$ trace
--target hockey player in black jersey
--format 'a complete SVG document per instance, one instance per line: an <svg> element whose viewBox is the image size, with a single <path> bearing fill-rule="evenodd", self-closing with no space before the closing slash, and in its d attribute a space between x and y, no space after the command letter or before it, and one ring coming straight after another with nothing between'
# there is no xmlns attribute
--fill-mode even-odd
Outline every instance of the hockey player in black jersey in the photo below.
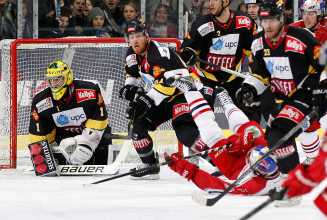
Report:
<svg viewBox="0 0 327 220"><path fill-rule="evenodd" d="M173 71L180 75L189 74L195 78L199 79L193 72L188 70L184 62L169 48L155 41L149 39L146 25L143 19L132 19L127 23L126 30L126 39L131 45L126 54L126 78L125 85L120 91L121 97L130 101L128 112L129 117L133 117L135 111L133 131L132 137L134 145L143 163L132 170L143 168L157 162L153 148L153 143L151 138L148 133L167 120L172 119L172 124L178 139L182 144L197 151L200 151L208 147L199 140L199 132L189 110L189 107L181 91L175 88L167 86L164 76L165 72ZM158 179L159 168L157 169L152 169L146 172L131 175L131 179ZM135 100L134 100L141 78L149 84L151 88L146 94L139 94ZM198 79L199 85L201 85Z"/></svg>
<svg viewBox="0 0 327 220"><path fill-rule="evenodd" d="M238 95L239 103L245 108L251 109L254 104L259 100L260 95L270 83L276 102L269 118L266 134L266 138L271 148L278 141L308 114L312 109L312 89L318 87L320 76L325 70L318 64L319 52L321 46L318 40L308 31L298 28L284 25L285 17L285 9L284 2L280 0L268 0L261 3L259 17L264 30L256 35L252 44L252 56L250 62L250 74L244 81L241 91ZM294 138L302 131L298 131L294 136L282 144L276 151L278 158L278 166L283 173L287 173L294 168L299 162L299 158ZM320 125L315 121L307 130L314 129Z"/></svg>
<svg viewBox="0 0 327 220"><path fill-rule="evenodd" d="M244 12L230 10L229 5L232 0L210 0L210 7L211 13L200 17L195 20L190 31L185 37L181 46L182 50L181 57L187 65L191 66L195 64L199 71L200 78L204 86L203 95L213 110L216 96L214 92L216 86L224 87L229 93L234 103L237 103L236 98L236 94L240 88L244 78L236 78L235 76L205 64L194 61L198 57L201 59L238 72L241 72L242 61L243 53L248 56L251 54L251 43L253 38L254 24L248 14ZM260 118L258 112L245 112L250 119L260 123Z"/></svg>
<svg viewBox="0 0 327 220"><path fill-rule="evenodd" d="M32 143L47 139L52 146L54 156L58 161L59 165L73 164L106 165L108 156L108 139L102 138L104 132L110 130L106 108L98 85L93 82L73 79L73 71L62 61L57 61L50 64L47 70L46 79L49 86L35 95L32 105L29 131L30 135L30 139Z"/></svg>

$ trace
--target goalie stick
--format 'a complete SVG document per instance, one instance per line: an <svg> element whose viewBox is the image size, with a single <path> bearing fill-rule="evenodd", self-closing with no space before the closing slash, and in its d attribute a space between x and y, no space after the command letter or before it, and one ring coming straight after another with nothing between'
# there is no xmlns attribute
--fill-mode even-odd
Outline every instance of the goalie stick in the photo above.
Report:
<svg viewBox="0 0 327 220"><path fill-rule="evenodd" d="M112 16L112 14L109 8L106 4L103 4L102 9L104 12L105 16L107 19L110 25L112 26L114 30L120 34L124 35L126 33L117 25Z"/></svg>
<svg viewBox="0 0 327 220"><path fill-rule="evenodd" d="M210 62L208 62L199 58L196 58L196 62L197 61L201 63L205 64L209 66L211 66L215 68L217 68L223 71L233 75L238 76L236 77L246 78L246 75L240 73L226 68L220 66L212 63ZM180 55L182 52L175 50L173 51Z"/></svg>
<svg viewBox="0 0 327 220"><path fill-rule="evenodd" d="M166 161L168 162L161 163L155 164L157 165L152 165L152 166L137 170L138 171L131 171L127 173L122 174L111 177L95 182L88 184L84 184L83 187L92 187L97 184L109 181L115 179L133 174L140 172L146 171L152 169L169 164L174 163L171 161ZM225 148L226 146L225 144L224 146L211 149L197 153L184 157L182 158L187 159L196 156L203 155L220 150Z"/></svg>
<svg viewBox="0 0 327 220"><path fill-rule="evenodd" d="M310 112L300 123L293 128L282 138L272 147L271 146L270 150L257 161L246 171L219 195L213 198L208 198L202 195L198 192L194 191L192 195L192 199L199 204L205 206L212 206L217 202L230 191L245 177L253 170L266 158L285 142L288 139L293 135L302 127L303 131L307 129L310 125L310 121L317 118L318 116L318 108L316 108Z"/></svg>

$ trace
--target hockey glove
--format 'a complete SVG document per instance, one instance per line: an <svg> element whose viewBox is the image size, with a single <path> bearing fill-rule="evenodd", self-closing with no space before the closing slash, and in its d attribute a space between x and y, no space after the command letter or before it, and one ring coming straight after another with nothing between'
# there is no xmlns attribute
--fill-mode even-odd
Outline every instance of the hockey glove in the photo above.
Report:
<svg viewBox="0 0 327 220"><path fill-rule="evenodd" d="M288 176L286 180L282 185L283 188L288 187L290 188L286 193L290 198L302 195L307 193L311 191L314 187L318 185L318 183L314 182L306 172L306 169L308 165L303 164L299 164L295 169L290 172L289 172Z"/></svg>
<svg viewBox="0 0 327 220"><path fill-rule="evenodd" d="M315 31L314 32L316 36L316 37L321 44L324 44L325 40L326 42L327 36L327 28L321 25L322 24L317 24L317 30Z"/></svg>
<svg viewBox="0 0 327 220"><path fill-rule="evenodd" d="M187 64L185 65L192 66L196 63L196 59L197 57L196 53L192 48L188 47L186 47L186 49L185 47L180 55L181 59Z"/></svg>
<svg viewBox="0 0 327 220"><path fill-rule="evenodd" d="M137 94L138 90L140 87L135 86L131 85L125 85L124 87L120 89L119 93L119 97L125 99L129 101L133 101L136 94Z"/></svg>
<svg viewBox="0 0 327 220"><path fill-rule="evenodd" d="M313 90L313 94L312 103L314 107L319 107L319 112L318 110L319 117L321 117L325 115L327 108L327 82L326 80L322 82Z"/></svg>
<svg viewBox="0 0 327 220"><path fill-rule="evenodd" d="M183 177L187 179L188 181L192 179L196 172L196 165L189 162L185 159L180 156L181 153L179 152L172 154L170 158L167 153L164 153L165 160L168 161L173 161L173 163L168 165L173 171L179 174Z"/></svg>
<svg viewBox="0 0 327 220"><path fill-rule="evenodd" d="M247 84L243 84L243 85L240 92L237 95L237 99L242 111L249 113L258 111L261 105L260 98L259 94L258 96L257 93L257 92L255 88Z"/></svg>
<svg viewBox="0 0 327 220"><path fill-rule="evenodd" d="M251 132L244 132L240 133L237 133L232 135L226 140L227 152L232 153L240 153L244 151L245 150L247 151L252 148L252 141L253 133Z"/></svg>
<svg viewBox="0 0 327 220"><path fill-rule="evenodd" d="M127 118L129 119L133 118L133 114L135 118L139 118L145 116L147 113L147 116L150 116L153 109L155 105L154 101L148 96L143 94L138 96L137 97L134 101L130 102L129 106L127 110Z"/></svg>

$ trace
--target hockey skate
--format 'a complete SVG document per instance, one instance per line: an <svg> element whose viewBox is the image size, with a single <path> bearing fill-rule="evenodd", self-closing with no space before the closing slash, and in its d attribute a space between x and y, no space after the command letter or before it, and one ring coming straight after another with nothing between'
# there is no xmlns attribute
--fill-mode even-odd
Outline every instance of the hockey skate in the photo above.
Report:
<svg viewBox="0 0 327 220"><path fill-rule="evenodd" d="M220 170L216 167L214 167L213 172L211 174L212 176L217 177L222 176L222 174Z"/></svg>
<svg viewBox="0 0 327 220"><path fill-rule="evenodd" d="M299 205L302 198L301 196L290 198L285 194L284 194L277 192L276 188L270 190L268 194L269 197L273 199L274 199L274 206L277 207L289 207L297 205Z"/></svg>
<svg viewBox="0 0 327 220"><path fill-rule="evenodd" d="M132 174L131 173L130 179L133 180L155 180L160 179L159 173L160 171L160 167L156 167L158 168L155 168ZM149 167L153 165L159 164L159 156L157 152L156 152L155 156L156 162L154 163L149 164L147 163L143 163L134 168L129 171L132 172Z"/></svg>
<svg viewBox="0 0 327 220"><path fill-rule="evenodd" d="M226 89L225 89L222 87L216 87L216 89L217 97L220 103L224 110L225 110L225 106L228 104L234 104Z"/></svg>
<svg viewBox="0 0 327 220"><path fill-rule="evenodd" d="M184 93L190 91L197 91L197 88L192 77L190 76L182 76L174 75L167 78L167 84L171 87L175 87L180 90Z"/></svg>
<svg viewBox="0 0 327 220"><path fill-rule="evenodd" d="M197 156L194 156L186 160L189 162L196 165L198 169L199 167L199 158L201 157ZM189 149L189 155L196 153L191 149Z"/></svg>
<svg viewBox="0 0 327 220"><path fill-rule="evenodd" d="M308 157L301 163L307 165L311 165L313 162L315 158L310 158Z"/></svg>

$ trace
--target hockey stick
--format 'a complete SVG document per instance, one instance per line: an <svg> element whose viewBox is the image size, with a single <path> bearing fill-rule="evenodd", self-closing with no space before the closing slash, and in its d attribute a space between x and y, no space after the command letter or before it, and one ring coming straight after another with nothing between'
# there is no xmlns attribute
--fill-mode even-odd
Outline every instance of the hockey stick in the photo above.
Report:
<svg viewBox="0 0 327 220"><path fill-rule="evenodd" d="M258 212L264 208L276 199L270 198L269 199L265 201L265 202L261 204L253 210L241 218L240 220L246 220L248 219ZM282 195L282 197L289 188L287 187L285 188L281 191L278 194Z"/></svg>
<svg viewBox="0 0 327 220"><path fill-rule="evenodd" d="M88 184L84 184L83 187L92 187L97 184L109 181L115 179L119 178L133 174L157 168L158 167L173 163L172 161L168 161L166 162L157 164L152 166L137 170L128 172L127 173L121 174L111 177L95 182ZM227 146L225 144L224 146L211 149L197 153L184 157L184 159L187 159L196 156L203 155L223 149Z"/></svg>
<svg viewBox="0 0 327 220"><path fill-rule="evenodd" d="M237 77L246 78L246 75L240 73L226 68L220 66L212 63L210 62L208 62L199 58L196 58L196 61L219 69L230 74L237 76ZM182 52L175 50L173 51L180 55Z"/></svg>
<svg viewBox="0 0 327 220"><path fill-rule="evenodd" d="M121 29L122 28L118 26L112 16L112 14L109 8L106 4L103 4L102 9L104 12L105 16L107 19L109 23L113 28L114 30L120 34L124 35L126 33Z"/></svg>
<svg viewBox="0 0 327 220"><path fill-rule="evenodd" d="M310 120L316 119L318 116L317 111L318 113L318 108L316 108L310 112L300 123L293 128L282 138L264 155L256 162L246 171L219 195L213 198L207 198L197 192L197 191L193 192L192 197L193 200L198 203L205 206L211 206L215 204L217 202L230 191L245 177L253 170L266 158L285 142L287 140L291 137L302 127L303 131L307 129L310 125Z"/></svg>

